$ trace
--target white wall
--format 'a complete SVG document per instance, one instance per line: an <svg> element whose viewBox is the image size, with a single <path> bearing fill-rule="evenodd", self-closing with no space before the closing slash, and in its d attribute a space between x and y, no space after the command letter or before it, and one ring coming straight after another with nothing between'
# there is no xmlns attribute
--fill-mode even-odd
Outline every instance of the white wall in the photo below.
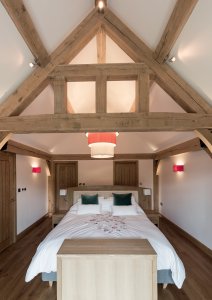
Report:
<svg viewBox="0 0 212 300"><path fill-rule="evenodd" d="M48 205L47 184L48 182L46 165L45 161L37 158L22 156L17 154L16 159L16 169L17 191L17 234L20 233L42 217L48 212ZM41 166L41 173L37 174L32 174L32 166ZM18 188L26 188L26 191L18 192Z"/></svg>
<svg viewBox="0 0 212 300"><path fill-rule="evenodd" d="M188 153L175 156L161 161L159 168L160 192L160 202L164 203L161 207L161 213L170 220L209 248L212 248L212 236L211 232L212 224L212 159L203 151L197 151L199 152ZM183 173L175 173L171 170L174 163L184 163L185 169Z"/></svg>

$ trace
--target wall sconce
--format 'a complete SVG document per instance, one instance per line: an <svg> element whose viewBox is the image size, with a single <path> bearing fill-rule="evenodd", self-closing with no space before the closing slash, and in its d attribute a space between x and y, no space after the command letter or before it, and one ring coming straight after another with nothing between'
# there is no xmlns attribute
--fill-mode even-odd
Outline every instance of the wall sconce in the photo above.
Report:
<svg viewBox="0 0 212 300"><path fill-rule="evenodd" d="M173 165L173 172L184 172L184 165Z"/></svg>
<svg viewBox="0 0 212 300"><path fill-rule="evenodd" d="M144 188L143 190L143 194L146 196L150 196L151 194L151 189L149 188Z"/></svg>
<svg viewBox="0 0 212 300"><path fill-rule="evenodd" d="M32 173L41 173L41 167L32 167Z"/></svg>
<svg viewBox="0 0 212 300"><path fill-rule="evenodd" d="M59 195L62 196L66 196L67 194L67 189L60 189L59 191Z"/></svg>

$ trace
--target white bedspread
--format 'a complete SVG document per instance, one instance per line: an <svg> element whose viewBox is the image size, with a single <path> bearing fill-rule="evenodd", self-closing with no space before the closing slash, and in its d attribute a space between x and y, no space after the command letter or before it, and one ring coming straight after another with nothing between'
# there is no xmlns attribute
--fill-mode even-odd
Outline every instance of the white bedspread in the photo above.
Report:
<svg viewBox="0 0 212 300"><path fill-rule="evenodd" d="M65 239L78 238L147 238L157 253L157 269L171 269L172 273L172 277L177 287L180 289L185 278L185 271L182 262L169 242L166 238L156 226L152 224L145 214L141 214L136 216L125 216L115 217L108 214L100 215L77 215L69 211L63 219L47 236L39 246L32 260L27 272L25 280L27 282L31 280L39 273L57 271L57 259L56 254Z"/></svg>

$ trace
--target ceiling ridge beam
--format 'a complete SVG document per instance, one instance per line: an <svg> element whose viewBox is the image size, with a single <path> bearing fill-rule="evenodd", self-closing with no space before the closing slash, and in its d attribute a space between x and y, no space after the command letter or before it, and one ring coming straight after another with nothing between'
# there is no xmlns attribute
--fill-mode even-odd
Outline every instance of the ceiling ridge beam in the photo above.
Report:
<svg viewBox="0 0 212 300"><path fill-rule="evenodd" d="M165 149L157 152L155 153L155 157L153 157L157 160L160 160L171 156L194 151L198 151L202 150L201 144L199 138L195 138L193 139L192 139L182 143L176 145Z"/></svg>
<svg viewBox="0 0 212 300"><path fill-rule="evenodd" d="M165 29L159 42L154 52L154 57L159 63L163 63L167 58L174 44L184 27L190 16L198 1L199 0L177 0L177 2L171 15Z"/></svg>
<svg viewBox="0 0 212 300"><path fill-rule="evenodd" d="M57 65L69 63L79 52L96 34L99 27L99 16L98 12L95 8L72 32L60 45L50 56L50 61L45 68L36 68L32 74L25 80L22 83L0 106L0 116L10 116L19 115L35 98L49 83L48 76L54 69Z"/></svg>
<svg viewBox="0 0 212 300"><path fill-rule="evenodd" d="M142 62L146 63L149 68L154 72L156 76L155 80L186 112L210 113L212 112L212 108L202 96L200 95L184 80L167 64L160 65L153 57L153 53L151 49L128 28L121 20L108 9L107 8L103 16L102 21L105 26L106 34L108 34L118 45L120 47L136 62Z"/></svg>
<svg viewBox="0 0 212 300"><path fill-rule="evenodd" d="M109 131L132 132L167 131L190 131L200 129L212 128L212 114L182 113L94 113L96 114L88 113L83 113L81 114L73 114L41 115L9 117L0 117L0 131L8 131L14 133L49 133L82 132Z"/></svg>
<svg viewBox="0 0 212 300"><path fill-rule="evenodd" d="M34 57L37 64L42 67L45 67L48 62L49 62L50 58L48 53L38 33L28 12L23 2L23 0L1 0L1 2L18 30Z"/></svg>

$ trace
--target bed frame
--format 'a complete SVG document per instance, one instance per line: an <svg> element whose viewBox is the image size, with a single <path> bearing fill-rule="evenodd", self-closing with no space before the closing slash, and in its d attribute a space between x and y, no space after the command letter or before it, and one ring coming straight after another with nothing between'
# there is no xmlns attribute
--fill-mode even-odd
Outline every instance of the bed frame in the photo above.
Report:
<svg viewBox="0 0 212 300"><path fill-rule="evenodd" d="M145 209L146 208L142 201L143 197L143 189L139 187L117 186L83 186L81 187L74 187L68 188L68 194L67 192L68 197L67 200L69 203L69 207L76 203L77 201L80 197L82 193L85 194L91 194L98 193L99 196L105 196L107 197L112 196L112 193L124 193L128 192L130 193L132 192L135 198L135 199L141 207ZM157 283L159 284L163 284L164 289L169 284L174 284L171 273L171 270L158 270L157 273ZM55 272L51 272L49 273L42 273L42 280L44 281L48 281L50 286L52 286L52 282L57 281L57 273Z"/></svg>

